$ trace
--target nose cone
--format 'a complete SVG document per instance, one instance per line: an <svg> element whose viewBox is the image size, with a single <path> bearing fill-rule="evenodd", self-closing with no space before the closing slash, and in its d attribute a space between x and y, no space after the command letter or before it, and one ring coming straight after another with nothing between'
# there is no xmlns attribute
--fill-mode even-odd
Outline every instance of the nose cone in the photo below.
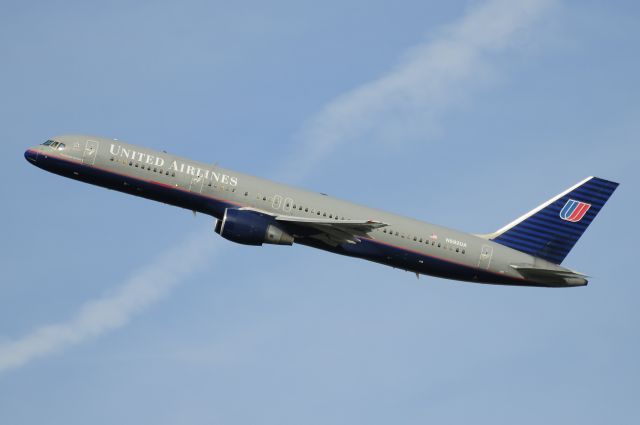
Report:
<svg viewBox="0 0 640 425"><path fill-rule="evenodd" d="M38 152L32 149L29 149L25 151L24 155L26 159L30 162L35 164L37 161L38 156Z"/></svg>

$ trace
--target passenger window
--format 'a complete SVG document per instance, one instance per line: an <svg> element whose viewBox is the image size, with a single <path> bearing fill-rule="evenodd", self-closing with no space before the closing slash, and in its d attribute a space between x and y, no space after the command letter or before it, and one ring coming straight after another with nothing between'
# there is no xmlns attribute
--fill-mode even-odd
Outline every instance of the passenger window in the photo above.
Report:
<svg viewBox="0 0 640 425"><path fill-rule="evenodd" d="M414 236L413 240L416 241L417 241L417 237Z"/></svg>
<svg viewBox="0 0 640 425"><path fill-rule="evenodd" d="M308 212L310 210L307 208L305 208L305 212Z"/></svg>
<svg viewBox="0 0 640 425"><path fill-rule="evenodd" d="M439 249L441 247L441 243L438 243L437 247L438 245Z"/></svg>
<svg viewBox="0 0 640 425"><path fill-rule="evenodd" d="M245 191L244 196L248 196L248 192L246 192Z"/></svg>
<svg viewBox="0 0 640 425"><path fill-rule="evenodd" d="M463 254L465 254L465 250L463 248L462 253Z"/></svg>
<svg viewBox="0 0 640 425"><path fill-rule="evenodd" d="M459 252L459 248L456 248L456 252Z"/></svg>
<svg viewBox="0 0 640 425"><path fill-rule="evenodd" d="M333 218L332 213L331 215L330 213L329 218Z"/></svg>
<svg viewBox="0 0 640 425"><path fill-rule="evenodd" d="M129 166L132 166L133 164L133 162L131 161L129 161Z"/></svg>

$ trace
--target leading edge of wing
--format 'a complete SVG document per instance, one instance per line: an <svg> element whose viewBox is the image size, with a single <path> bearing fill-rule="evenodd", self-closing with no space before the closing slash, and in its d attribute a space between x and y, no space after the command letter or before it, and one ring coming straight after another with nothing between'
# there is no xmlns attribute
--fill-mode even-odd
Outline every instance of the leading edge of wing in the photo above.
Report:
<svg viewBox="0 0 640 425"><path fill-rule="evenodd" d="M278 221L293 222L302 224L309 223L307 224L328 225L339 227L361 226L373 229L388 226L388 224L374 220L359 220L347 219L343 220L327 219L321 219L301 217L278 215L274 217Z"/></svg>
<svg viewBox="0 0 640 425"><path fill-rule="evenodd" d="M250 207L243 207L239 210L247 210L254 211L272 216L278 221L291 222L303 224L316 224L323 225L321 224L340 226L338 227L347 226L361 225L373 229L388 226L388 224L380 221L368 219L364 220L344 219L342 220L338 219L316 218L291 216L274 214L270 212Z"/></svg>

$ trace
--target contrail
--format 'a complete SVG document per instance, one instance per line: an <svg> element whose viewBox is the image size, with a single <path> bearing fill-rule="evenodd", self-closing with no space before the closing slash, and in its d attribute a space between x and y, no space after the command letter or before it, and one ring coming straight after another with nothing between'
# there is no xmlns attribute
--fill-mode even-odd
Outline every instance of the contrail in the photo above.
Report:
<svg viewBox="0 0 640 425"><path fill-rule="evenodd" d="M340 146L347 143L366 142L368 149L374 141L393 142L397 140L410 141L423 140L437 128L436 123L445 112L463 101L473 90L489 81L492 73L491 59L501 52L515 47L522 34L548 10L553 0L490 0L469 10L461 19L441 29L436 37L407 51L400 62L389 72L377 79L362 85L338 97L324 107L316 116L312 117L300 131L298 148L294 153L288 173L291 177L306 173L314 164L330 155Z"/></svg>
<svg viewBox="0 0 640 425"><path fill-rule="evenodd" d="M116 292L85 303L71 320L43 326L17 340L0 344L0 372L21 366L34 359L57 351L125 325L131 320L132 316L168 294L171 289L196 272L202 270L212 255L211 244L213 234L210 229L203 230L193 234L177 245L132 274Z"/></svg>
<svg viewBox="0 0 640 425"><path fill-rule="evenodd" d="M298 180L342 144L364 138L371 140L408 138L428 131L437 118L478 82L478 71L487 69L492 55L513 46L516 35L529 27L550 4L552 0L491 0L473 8L459 20L441 31L438 36L409 50L397 66L381 78L363 85L335 99L305 125L299 135L300 149L289 163L296 167L288 177L282 179L289 182ZM204 267L212 257L211 242L212 232L208 229L195 234L132 274L115 293L85 303L73 318L68 321L43 326L16 340L0 343L0 372L26 364L30 361L126 325L134 315L168 294L170 290Z"/></svg>

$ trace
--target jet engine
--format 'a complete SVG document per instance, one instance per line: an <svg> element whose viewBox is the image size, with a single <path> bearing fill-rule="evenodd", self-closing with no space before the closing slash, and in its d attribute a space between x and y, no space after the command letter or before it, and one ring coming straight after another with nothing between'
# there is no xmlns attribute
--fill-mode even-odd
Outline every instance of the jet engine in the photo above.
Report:
<svg viewBox="0 0 640 425"><path fill-rule="evenodd" d="M215 232L219 234L226 239L241 244L259 246L265 243L269 244L288 245L292 245L294 241L293 237L278 226L273 217L256 211L227 208L222 220L218 220L215 226Z"/></svg>

